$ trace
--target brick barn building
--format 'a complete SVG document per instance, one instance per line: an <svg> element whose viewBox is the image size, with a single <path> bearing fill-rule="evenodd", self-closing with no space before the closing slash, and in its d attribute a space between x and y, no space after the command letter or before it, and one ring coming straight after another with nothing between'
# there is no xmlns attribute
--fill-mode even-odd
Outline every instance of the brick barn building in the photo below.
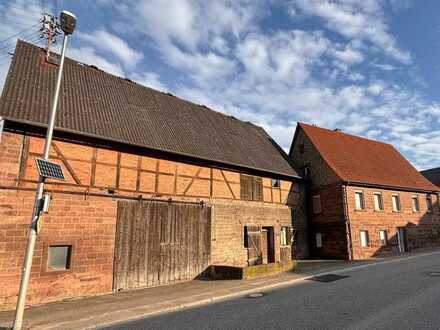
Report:
<svg viewBox="0 0 440 330"><path fill-rule="evenodd" d="M440 167L436 167L438 168L435 168L424 170L420 172L423 176L435 185L440 188Z"/></svg>
<svg viewBox="0 0 440 330"><path fill-rule="evenodd" d="M30 305L71 297L99 294L116 290L165 284L196 278L210 265L246 266L252 264L282 262L307 256L304 205L304 188L298 175L290 164L287 156L262 128L138 84L106 73L94 67L66 59L59 106L50 157L63 166L66 181L47 180L46 191L52 198L49 212L43 215L34 255L27 301ZM57 66L46 61L45 51L19 40L0 100L0 115L6 122L0 145L0 284L0 307L12 307L16 300L37 177L34 158L41 155L52 94L54 89Z"/></svg>
<svg viewBox="0 0 440 330"><path fill-rule="evenodd" d="M308 178L307 198L311 256L357 259L394 254L417 248L436 246L440 246L440 211L437 187L427 180L391 145L343 133L339 130L331 130L299 123L297 127L291 148L290 156L296 168Z"/></svg>

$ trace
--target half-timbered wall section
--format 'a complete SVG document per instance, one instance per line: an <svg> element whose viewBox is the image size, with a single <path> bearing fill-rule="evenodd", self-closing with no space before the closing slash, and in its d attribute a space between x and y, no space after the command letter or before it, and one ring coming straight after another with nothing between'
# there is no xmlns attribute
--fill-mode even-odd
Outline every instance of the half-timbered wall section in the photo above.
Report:
<svg viewBox="0 0 440 330"><path fill-rule="evenodd" d="M280 245L282 227L304 230L303 205L304 197L298 184L283 180L273 183L270 177L242 176L259 183L262 189L254 200L242 199L241 188L242 174L230 170L200 166L117 151L55 140L52 145L50 158L62 165L66 178L64 182L47 181L46 189L52 197L49 213L42 216L41 230L38 236L34 256L27 302L35 304L71 297L110 292L114 289L114 279L124 278L123 271L115 267L115 240L117 236L118 202L129 200L133 203L151 203L150 200L166 200L169 205L180 202L191 203L204 202L212 211L209 221L209 242L204 248L210 255L198 269L210 264L244 266L248 264L249 251L244 245L244 226L272 229L274 234L275 262L281 261L291 254L290 242L286 245ZM7 283L0 286L0 308L11 307L15 304L37 178L34 158L40 156L43 148L43 139L4 131L0 145L0 283ZM60 246L68 247L70 260L67 269L50 269L49 264L49 249ZM294 251L305 251L305 232L299 235L302 246ZM149 217L129 220L146 226ZM140 282L126 286L154 285L155 282ZM138 269L139 274L145 274L144 270ZM162 270L157 276L164 276Z"/></svg>
<svg viewBox="0 0 440 330"><path fill-rule="evenodd" d="M278 187L272 187L272 179L255 177L262 182L263 191L256 191L262 198L241 196L240 183L251 181L250 191L252 194L252 176L242 175L245 179L240 179L240 173L219 169L186 164L179 162L153 158L121 152L58 141L53 141L50 154L50 158L63 165L66 177L66 182L48 181L48 189L79 192L94 194L128 195L137 197L141 195L145 198L153 197L157 198L202 199L218 198L222 199L263 201L267 203L286 204L292 182L282 180ZM16 177L11 177L0 184L4 186L25 188L34 187L38 177L35 165L34 157L41 156L44 140L40 138L27 136L17 136L20 152L20 169Z"/></svg>

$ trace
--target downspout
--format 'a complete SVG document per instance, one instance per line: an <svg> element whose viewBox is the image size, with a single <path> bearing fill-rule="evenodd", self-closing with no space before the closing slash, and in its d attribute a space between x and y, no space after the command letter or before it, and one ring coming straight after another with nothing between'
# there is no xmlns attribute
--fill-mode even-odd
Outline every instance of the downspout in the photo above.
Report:
<svg viewBox="0 0 440 330"><path fill-rule="evenodd" d="M344 217L346 227L347 245L348 260L353 260L353 249L352 245L351 228L349 213L348 209L347 188L350 184L350 180L349 180L342 186L343 188L342 192L343 196L343 199Z"/></svg>

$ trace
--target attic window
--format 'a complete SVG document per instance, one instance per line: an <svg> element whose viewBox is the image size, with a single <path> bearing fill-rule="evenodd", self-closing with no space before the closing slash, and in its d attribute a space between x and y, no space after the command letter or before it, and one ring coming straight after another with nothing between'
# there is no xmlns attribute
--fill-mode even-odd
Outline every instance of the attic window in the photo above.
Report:
<svg viewBox="0 0 440 330"><path fill-rule="evenodd" d="M272 179L271 182L271 186L274 188L279 188L280 186L280 180L278 179Z"/></svg>

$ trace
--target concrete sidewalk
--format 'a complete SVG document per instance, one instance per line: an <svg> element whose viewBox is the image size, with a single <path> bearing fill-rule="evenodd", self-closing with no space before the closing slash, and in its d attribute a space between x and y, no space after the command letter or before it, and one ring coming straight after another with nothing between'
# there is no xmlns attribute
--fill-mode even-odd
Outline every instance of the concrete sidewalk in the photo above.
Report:
<svg viewBox="0 0 440 330"><path fill-rule="evenodd" d="M318 273L341 270L345 268L377 262L377 260L357 261L359 262L307 260L299 262L298 268L294 271L251 280L204 281L198 280L166 286L142 289L70 300L26 308L24 326L28 329L92 329L123 321L140 318L150 315L177 310L185 307L189 307L241 296L261 290L266 290L291 284ZM2 311L0 315L0 329L10 327L14 315L14 311Z"/></svg>

